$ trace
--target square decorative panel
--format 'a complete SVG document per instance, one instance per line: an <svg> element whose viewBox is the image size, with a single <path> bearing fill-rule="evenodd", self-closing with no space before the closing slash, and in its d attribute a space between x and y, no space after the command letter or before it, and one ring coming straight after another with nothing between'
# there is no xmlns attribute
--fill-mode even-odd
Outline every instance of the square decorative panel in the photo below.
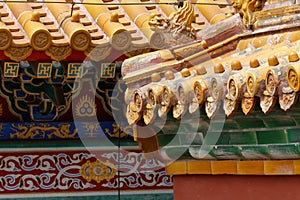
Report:
<svg viewBox="0 0 300 200"><path fill-rule="evenodd" d="M102 63L101 66L101 72L100 77L103 78L113 78L115 77L116 65L115 63Z"/></svg>
<svg viewBox="0 0 300 200"><path fill-rule="evenodd" d="M4 65L4 77L16 77L18 76L19 68L19 63L9 62L5 62Z"/></svg>
<svg viewBox="0 0 300 200"><path fill-rule="evenodd" d="M68 66L68 72L67 77L70 78L78 78L82 77L83 71L83 67L85 66L81 63L69 63Z"/></svg>
<svg viewBox="0 0 300 200"><path fill-rule="evenodd" d="M39 63L38 66L37 74L37 78L50 78L51 76L52 68L52 64L50 63Z"/></svg>

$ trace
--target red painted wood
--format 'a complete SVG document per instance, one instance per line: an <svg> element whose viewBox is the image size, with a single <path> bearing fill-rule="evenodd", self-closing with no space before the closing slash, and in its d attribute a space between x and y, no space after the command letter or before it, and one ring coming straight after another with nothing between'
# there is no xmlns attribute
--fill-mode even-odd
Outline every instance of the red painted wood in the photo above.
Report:
<svg viewBox="0 0 300 200"><path fill-rule="evenodd" d="M117 161L118 157L117 154L120 153L120 171L121 191L137 191L146 190L151 191L161 189L172 190L172 181L171 176L166 175L162 163L144 160L140 151L127 151L122 149L119 153L117 149L113 150L102 150L92 149L92 151L71 149L66 150L57 148L53 151L43 150L43 147L39 150L26 150L26 148L22 151L2 152L0 158L0 199L2 194L32 194L60 192L103 192L107 191L114 192L118 190L118 186L117 171L113 172L115 176L108 180L104 179L99 182L93 179L87 180L82 174L89 175L89 167L94 168L94 177L98 177L107 176L108 173L103 166L109 165L117 170L118 165ZM91 165L97 160L103 163L101 164Z"/></svg>
<svg viewBox="0 0 300 200"><path fill-rule="evenodd" d="M173 176L174 186L174 199L177 200L195 199L208 200L234 200L238 199L243 200L291 200L300 199L300 177L296 175L286 176L245 176L223 175L177 175Z"/></svg>

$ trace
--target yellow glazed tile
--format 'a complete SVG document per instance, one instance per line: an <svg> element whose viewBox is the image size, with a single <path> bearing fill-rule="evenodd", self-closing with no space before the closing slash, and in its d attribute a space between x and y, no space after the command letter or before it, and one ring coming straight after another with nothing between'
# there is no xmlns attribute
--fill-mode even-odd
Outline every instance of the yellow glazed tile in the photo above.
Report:
<svg viewBox="0 0 300 200"><path fill-rule="evenodd" d="M264 162L265 166L265 174L268 175L280 175L293 174L294 172L294 165L292 160L284 160L280 161L278 160L274 161L274 160L272 161L266 161Z"/></svg>
<svg viewBox="0 0 300 200"><path fill-rule="evenodd" d="M170 164L166 167L166 170L167 174L178 175L182 174L186 174L187 172L187 163L184 161L176 161L178 162L174 162Z"/></svg>
<svg viewBox="0 0 300 200"><path fill-rule="evenodd" d="M299 175L300 173L300 160L295 160L293 161L294 167L294 174L295 174Z"/></svg>
<svg viewBox="0 0 300 200"><path fill-rule="evenodd" d="M211 161L189 161L187 164L187 173L190 174L211 174Z"/></svg>
<svg viewBox="0 0 300 200"><path fill-rule="evenodd" d="M237 172L238 174L247 175L263 175L264 173L264 162L262 161L239 161L237 164Z"/></svg>
<svg viewBox="0 0 300 200"><path fill-rule="evenodd" d="M237 161L230 160L226 161L228 160L224 161L212 161L211 166L212 174L237 174Z"/></svg>

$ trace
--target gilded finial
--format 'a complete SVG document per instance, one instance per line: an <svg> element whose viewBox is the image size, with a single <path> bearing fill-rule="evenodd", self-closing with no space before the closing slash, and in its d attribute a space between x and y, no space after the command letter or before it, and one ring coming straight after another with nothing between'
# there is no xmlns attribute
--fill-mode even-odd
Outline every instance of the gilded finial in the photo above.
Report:
<svg viewBox="0 0 300 200"><path fill-rule="evenodd" d="M277 56L273 55L268 58L268 62L270 66L275 66L279 64L279 62Z"/></svg>
<svg viewBox="0 0 300 200"><path fill-rule="evenodd" d="M260 64L258 60L259 59L254 58L256 59L251 59L250 62L250 67L252 68L256 68L260 66Z"/></svg>
<svg viewBox="0 0 300 200"><path fill-rule="evenodd" d="M201 66L202 67L196 68L197 75L203 75L207 73L207 71L205 67Z"/></svg>
<svg viewBox="0 0 300 200"><path fill-rule="evenodd" d="M80 16L79 12L74 12L72 16L71 17L71 21L74 22L80 22Z"/></svg>
<svg viewBox="0 0 300 200"><path fill-rule="evenodd" d="M174 73L172 71L168 70L165 74L165 78L168 80L171 80L175 78Z"/></svg>
<svg viewBox="0 0 300 200"><path fill-rule="evenodd" d="M35 10L32 14L31 19L31 21L38 21L36 22L40 21L40 13L36 11Z"/></svg>
<svg viewBox="0 0 300 200"><path fill-rule="evenodd" d="M113 22L119 22L119 16L117 12L113 12L110 16L110 21Z"/></svg>
<svg viewBox="0 0 300 200"><path fill-rule="evenodd" d="M217 73L223 73L225 70L222 64L220 63L219 63L215 65L214 68L214 72Z"/></svg>
<svg viewBox="0 0 300 200"><path fill-rule="evenodd" d="M240 61L236 60L235 60L231 62L231 69L234 70L241 70L242 69L242 65Z"/></svg>
<svg viewBox="0 0 300 200"><path fill-rule="evenodd" d="M182 77L187 77L191 75L190 71L188 70L190 69L185 68L181 70L181 73Z"/></svg>
<svg viewBox="0 0 300 200"><path fill-rule="evenodd" d="M157 73L153 73L151 76L151 81L153 82L157 82L161 80L161 76Z"/></svg>
<svg viewBox="0 0 300 200"><path fill-rule="evenodd" d="M294 62L299 61L299 57L297 53L298 52L293 52L295 51L291 52L288 56L289 62Z"/></svg>
<svg viewBox="0 0 300 200"><path fill-rule="evenodd" d="M206 41L204 40L203 39L200 43L203 48L206 49L208 48L208 45Z"/></svg>

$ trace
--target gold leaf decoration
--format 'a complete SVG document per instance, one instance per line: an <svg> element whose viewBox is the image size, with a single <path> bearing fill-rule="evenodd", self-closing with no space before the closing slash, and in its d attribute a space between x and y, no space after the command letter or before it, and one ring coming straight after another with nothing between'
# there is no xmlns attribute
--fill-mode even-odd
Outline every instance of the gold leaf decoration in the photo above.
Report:
<svg viewBox="0 0 300 200"><path fill-rule="evenodd" d="M104 180L108 181L112 179L116 174L117 170L115 166L107 160L105 163L100 161L101 160L95 160L97 161L93 162L88 161L84 164L81 167L80 172L81 176L89 182L93 180L97 182L98 183Z"/></svg>
<svg viewBox="0 0 300 200"><path fill-rule="evenodd" d="M79 102L76 106L75 112L76 116L83 117L88 117L95 116L96 114L96 106L94 101L87 95L86 95L82 97Z"/></svg>

